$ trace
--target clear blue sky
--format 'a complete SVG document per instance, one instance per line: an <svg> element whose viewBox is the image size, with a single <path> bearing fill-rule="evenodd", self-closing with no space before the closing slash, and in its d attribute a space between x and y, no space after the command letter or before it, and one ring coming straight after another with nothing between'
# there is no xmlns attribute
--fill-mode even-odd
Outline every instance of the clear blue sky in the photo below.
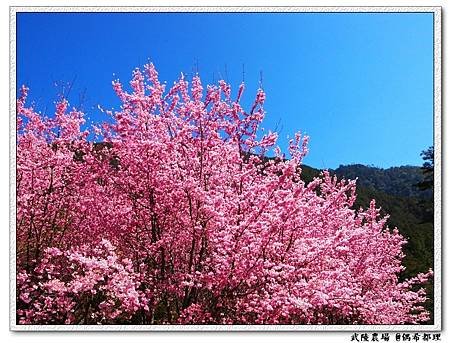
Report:
<svg viewBox="0 0 451 343"><path fill-rule="evenodd" d="M31 89L30 96L38 109L49 113L63 82L74 82L69 97L72 105L78 106L81 98L85 110L92 121L103 119L96 108L99 103L106 108L117 107L119 103L110 85L114 77L128 84L132 70L145 64L149 59L154 62L162 79L170 84L183 72L191 76L196 64L201 77L207 84L224 76L226 64L228 80L235 90L241 81L244 63L247 103L251 101L259 84L260 70L263 70L263 85L267 95L265 108L267 112L263 127L267 129L282 128L279 144L285 151L288 136L299 130L310 135L309 155L303 162L317 168L334 168L341 164L363 163L382 167L423 164L419 153L433 143L433 13L325 13L249 13L245 14L225 13L189 13L105 14L21 13L17 19L17 85L25 84Z"/></svg>

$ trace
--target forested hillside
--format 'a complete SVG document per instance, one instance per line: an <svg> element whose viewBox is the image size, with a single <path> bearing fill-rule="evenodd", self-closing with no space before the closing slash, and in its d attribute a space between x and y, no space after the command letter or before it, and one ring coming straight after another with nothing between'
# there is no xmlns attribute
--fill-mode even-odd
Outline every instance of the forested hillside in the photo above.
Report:
<svg viewBox="0 0 451 343"><path fill-rule="evenodd" d="M415 186L423 180L423 171L421 167L415 166L407 166L393 167L386 169L379 168L371 166L367 166L360 164L356 164L354 165L341 165L333 171L339 176L352 179L358 178L358 184L367 188L378 191L382 191L388 194L405 197L415 197L428 198L432 196L432 190L427 190L423 191L418 187Z"/></svg>

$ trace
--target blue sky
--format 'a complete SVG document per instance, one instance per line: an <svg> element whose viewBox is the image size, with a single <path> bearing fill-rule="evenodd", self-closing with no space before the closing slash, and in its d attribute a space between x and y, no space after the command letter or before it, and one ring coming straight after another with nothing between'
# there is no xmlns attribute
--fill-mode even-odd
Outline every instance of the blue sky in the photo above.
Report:
<svg viewBox="0 0 451 343"><path fill-rule="evenodd" d="M427 13L209 13L148 13L144 14L54 13L22 13L17 16L17 85L26 84L30 89L30 98L39 110L51 113L53 104L64 83L74 82L68 98L73 106L81 104L91 120L98 121L103 118L96 108L99 103L105 108L118 107L119 103L111 87L111 80L118 78L127 84L134 68L143 66L149 59L155 64L162 80L171 84L183 72L189 76L197 67L203 82L210 83L226 76L235 91L244 76L247 91L245 104L251 102L259 85L260 70L263 74L263 86L267 96L264 128L282 131L278 143L284 151L287 146L287 137L299 130L310 136L309 153L304 162L317 168L335 168L342 164L362 163L383 167L423 164L419 153L433 143L433 13Z"/></svg>

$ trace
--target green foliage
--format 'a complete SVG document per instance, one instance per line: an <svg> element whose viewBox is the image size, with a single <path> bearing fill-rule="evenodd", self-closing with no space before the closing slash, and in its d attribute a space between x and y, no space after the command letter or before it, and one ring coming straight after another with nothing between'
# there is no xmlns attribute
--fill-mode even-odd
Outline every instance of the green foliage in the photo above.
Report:
<svg viewBox="0 0 451 343"><path fill-rule="evenodd" d="M374 190L397 196L408 197L415 197L428 198L432 196L432 189L430 189L426 192L416 186L423 181L423 168L415 166L407 166L393 167L385 169L357 164L355 165L349 165L345 166L341 165L333 171L340 177L352 179L358 178L358 185Z"/></svg>
<svg viewBox="0 0 451 343"><path fill-rule="evenodd" d="M421 169L422 169L423 175L423 180L419 183L418 184L419 189L422 190L431 190L433 189L434 181L434 147L432 146L426 150L422 151L421 155L424 161L425 161Z"/></svg>

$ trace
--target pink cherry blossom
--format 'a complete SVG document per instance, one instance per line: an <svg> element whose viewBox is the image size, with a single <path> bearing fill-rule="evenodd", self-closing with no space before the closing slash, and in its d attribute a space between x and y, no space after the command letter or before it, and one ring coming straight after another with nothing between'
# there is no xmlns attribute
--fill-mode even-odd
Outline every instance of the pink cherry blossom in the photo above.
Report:
<svg viewBox="0 0 451 343"><path fill-rule="evenodd" d="M190 86L183 76L168 90L159 80L155 67L150 64L134 71L129 91L118 79L112 85L122 104L119 111L104 111L112 117L110 121L87 129L83 113L74 109L63 99L56 104L55 116L47 118L26 105L28 89L23 87L17 104L17 319L20 324L412 324L426 321L429 315L422 306L426 298L424 290L418 287L431 277L432 270L407 281L400 281L405 240L396 229L388 228L374 201L365 209L354 211L356 181L338 179L326 172L308 184L301 180L303 157L307 154L308 137L298 133L289 143L290 158L285 160L277 144L277 133L265 132L261 138L258 133L265 114L263 107L266 95L260 88L248 112L239 103L244 95L244 84L233 94L231 86L222 80L217 85L203 86L200 76L194 76ZM104 140L94 144L88 137L91 132ZM265 159L264 153L273 151L277 158Z"/></svg>

